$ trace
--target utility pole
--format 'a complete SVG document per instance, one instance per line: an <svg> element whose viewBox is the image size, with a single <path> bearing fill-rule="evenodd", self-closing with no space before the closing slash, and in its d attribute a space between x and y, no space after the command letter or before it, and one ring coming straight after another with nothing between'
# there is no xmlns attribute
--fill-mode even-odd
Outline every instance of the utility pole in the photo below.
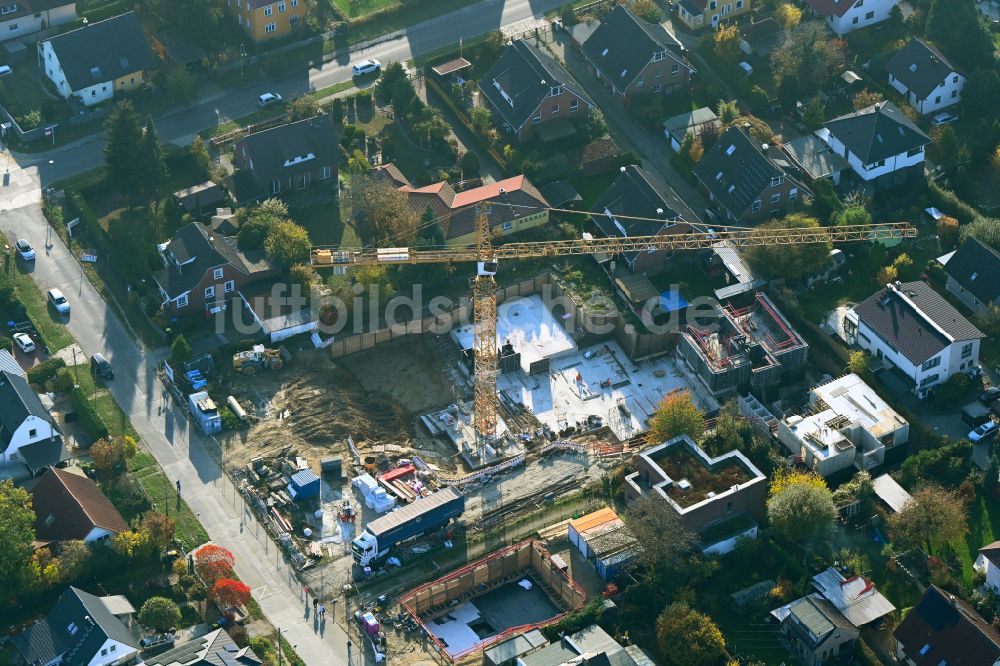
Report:
<svg viewBox="0 0 1000 666"><path fill-rule="evenodd" d="M240 45L240 64L241 82L244 78L244 59L247 55L245 46L242 42Z"/></svg>

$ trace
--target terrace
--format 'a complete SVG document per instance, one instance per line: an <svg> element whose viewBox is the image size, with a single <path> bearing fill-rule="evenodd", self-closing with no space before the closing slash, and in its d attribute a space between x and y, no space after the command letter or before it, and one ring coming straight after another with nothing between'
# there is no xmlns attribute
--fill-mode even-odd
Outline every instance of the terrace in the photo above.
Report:
<svg viewBox="0 0 1000 666"><path fill-rule="evenodd" d="M666 449L651 457L666 474L668 478L665 488L668 495L679 505L684 508L713 497L751 479L750 473L735 460L722 460L714 465L705 459L697 456L686 447L678 447L673 451Z"/></svg>

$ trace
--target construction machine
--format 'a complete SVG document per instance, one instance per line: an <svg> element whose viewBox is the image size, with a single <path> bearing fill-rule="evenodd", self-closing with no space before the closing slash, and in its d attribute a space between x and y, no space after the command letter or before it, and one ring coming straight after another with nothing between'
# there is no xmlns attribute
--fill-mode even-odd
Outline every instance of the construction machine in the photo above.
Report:
<svg viewBox="0 0 1000 666"><path fill-rule="evenodd" d="M250 350L238 352L233 357L233 369L247 376L252 376L261 370L280 370L284 364L280 351L275 349L268 349L261 345L256 345Z"/></svg>
<svg viewBox="0 0 1000 666"><path fill-rule="evenodd" d="M632 252L663 250L700 250L725 245L736 247L878 241L915 237L917 230L905 222L804 228L750 228L721 226L680 234L663 233L651 236L597 238L585 233L582 238L545 241L512 242L494 246L489 207L509 204L493 203L477 205L477 224L478 240L475 245L422 248L401 247L348 249L344 248L316 247L311 250L311 263L314 267L341 270L352 266L476 262L477 270L473 282L474 347L473 417L480 454L496 442L498 403L496 384L498 372L497 311L497 284L495 279L499 261L524 259L603 254L612 256ZM588 212L549 209L559 213L592 215ZM629 216L617 216L624 219L648 219Z"/></svg>

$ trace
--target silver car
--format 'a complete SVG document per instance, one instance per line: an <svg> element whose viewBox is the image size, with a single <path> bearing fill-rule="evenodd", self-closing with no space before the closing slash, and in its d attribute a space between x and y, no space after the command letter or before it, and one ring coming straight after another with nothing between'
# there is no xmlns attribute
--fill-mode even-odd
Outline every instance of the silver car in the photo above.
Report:
<svg viewBox="0 0 1000 666"><path fill-rule="evenodd" d="M48 289L47 295L48 301L57 312L61 314L70 314L70 305L68 301L61 291L56 288Z"/></svg>

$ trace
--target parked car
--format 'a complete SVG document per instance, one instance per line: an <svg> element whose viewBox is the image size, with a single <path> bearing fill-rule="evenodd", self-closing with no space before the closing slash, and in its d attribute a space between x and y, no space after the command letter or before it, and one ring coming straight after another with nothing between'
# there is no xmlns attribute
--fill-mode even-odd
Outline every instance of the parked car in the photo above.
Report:
<svg viewBox="0 0 1000 666"><path fill-rule="evenodd" d="M931 124L935 126L940 126L954 122L958 119L957 115L947 112L943 112L935 115L931 120Z"/></svg>
<svg viewBox="0 0 1000 666"><path fill-rule="evenodd" d="M277 93L268 92L261 94L258 98L258 106L262 107L262 108L267 106L280 103L283 101L283 97Z"/></svg>
<svg viewBox="0 0 1000 666"><path fill-rule="evenodd" d="M743 71L746 76L752 76L754 70L751 64L745 61L742 61L738 63L739 68Z"/></svg>
<svg viewBox="0 0 1000 666"><path fill-rule="evenodd" d="M140 646L143 651L160 650L167 648L173 647L175 643L175 635L171 633L163 633L143 638L140 642Z"/></svg>
<svg viewBox="0 0 1000 666"><path fill-rule="evenodd" d="M984 441L995 437L1000 430L1000 426L995 421L990 420L969 432L967 437L972 442Z"/></svg>
<svg viewBox="0 0 1000 666"><path fill-rule="evenodd" d="M68 301L61 291L56 288L48 289L47 296L49 302L56 311L61 314L70 314L70 305Z"/></svg>
<svg viewBox="0 0 1000 666"><path fill-rule="evenodd" d="M371 73L379 72L382 66L380 61L374 58L370 58L363 61L356 63L352 66L353 76L360 76Z"/></svg>
<svg viewBox="0 0 1000 666"><path fill-rule="evenodd" d="M989 404L1000 397L1000 386L991 386L980 394L979 399L983 404Z"/></svg>
<svg viewBox="0 0 1000 666"><path fill-rule="evenodd" d="M100 377L106 379L114 379L114 371L109 361L104 356L99 353L95 353L90 357L91 370L94 377Z"/></svg>
<svg viewBox="0 0 1000 666"><path fill-rule="evenodd" d="M26 354L34 352L36 348L35 344L29 335L23 332L13 334L13 341L15 342L22 352Z"/></svg>
<svg viewBox="0 0 1000 666"><path fill-rule="evenodd" d="M25 239L20 239L16 241L15 246L16 250L21 258L25 261L33 261L35 258L35 251L29 242Z"/></svg>
<svg viewBox="0 0 1000 666"><path fill-rule="evenodd" d="M0 76L4 76L9 74L12 73L12 67L9 65L0 65Z"/></svg>

